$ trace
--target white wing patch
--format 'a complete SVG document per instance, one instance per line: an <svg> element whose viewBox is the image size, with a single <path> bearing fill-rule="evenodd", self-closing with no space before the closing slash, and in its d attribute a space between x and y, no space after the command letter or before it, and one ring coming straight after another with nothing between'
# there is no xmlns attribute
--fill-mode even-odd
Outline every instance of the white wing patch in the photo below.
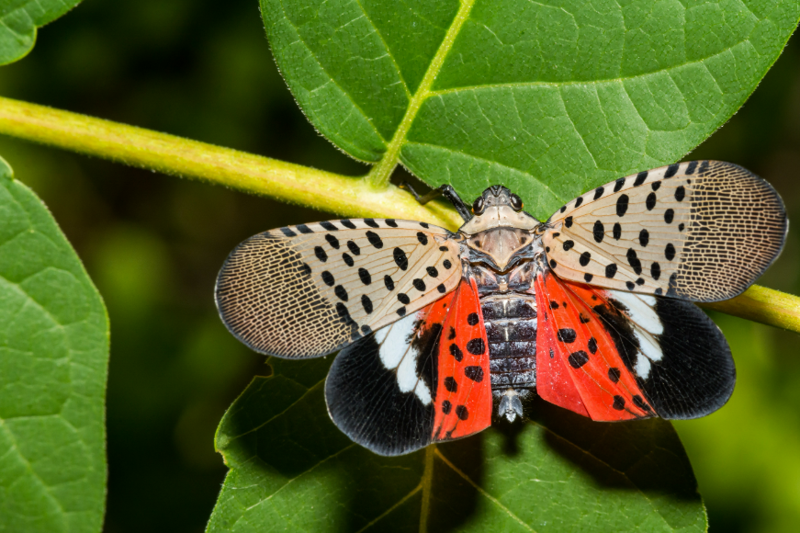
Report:
<svg viewBox="0 0 800 533"><path fill-rule="evenodd" d="M327 354L373 331L398 320L439 299L456 288L462 277L459 247L447 230L423 223L385 219L357 219L332 221L286 227L259 234L247 240L233 251L220 272L216 291L218 308L226 325L238 338L257 351L282 357L312 357Z"/></svg>
<svg viewBox="0 0 800 533"><path fill-rule="evenodd" d="M559 277L604 287L641 293L679 297L695 301L716 301L736 296L754 282L780 253L788 226L785 210L780 197L768 183L737 165L715 161L695 161L667 166L622 178L582 195L564 206L547 221L547 229L542 237L549 265Z"/></svg>
<svg viewBox="0 0 800 533"><path fill-rule="evenodd" d="M406 393L413 391L420 401L426 406L431 404L432 398L431 392L427 384L417 374L417 359L422 356L410 342L415 334L415 322L419 319L416 314L412 314L395 323L385 327L375 333L375 339L380 347L380 359L385 368L396 372L398 388L401 392Z"/></svg>
<svg viewBox="0 0 800 533"><path fill-rule="evenodd" d="M633 364L634 371L639 378L644 379L648 378L651 370L652 364L662 360L663 353L657 337L664 332L664 326L655 309L656 299L651 296L621 291L606 290L607 297L618 304L617 309L628 318L632 329L633 336L638 344L636 360Z"/></svg>

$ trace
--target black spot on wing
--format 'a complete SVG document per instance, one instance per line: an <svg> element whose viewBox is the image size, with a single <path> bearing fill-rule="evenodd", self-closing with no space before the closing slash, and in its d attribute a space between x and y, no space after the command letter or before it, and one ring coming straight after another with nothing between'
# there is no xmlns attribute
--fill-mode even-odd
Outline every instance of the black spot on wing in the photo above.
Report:
<svg viewBox="0 0 800 533"><path fill-rule="evenodd" d="M568 361L571 367L575 369L578 369L585 365L589 360L589 356L584 350L580 350L569 354Z"/></svg>
<svg viewBox="0 0 800 533"><path fill-rule="evenodd" d="M664 175L664 178L670 178L676 175L679 169L680 165L676 163L669 166L666 171Z"/></svg>
<svg viewBox="0 0 800 533"><path fill-rule="evenodd" d="M633 248L629 248L626 255L629 264L637 275L641 274L642 270L642 266L636 252Z"/></svg>
<svg viewBox="0 0 800 533"><path fill-rule="evenodd" d="M660 266L658 262L653 262L651 266L651 276L654 280L658 280L661 274L661 270Z"/></svg>
<svg viewBox="0 0 800 533"><path fill-rule="evenodd" d="M672 243L668 243L665 248L665 256L668 261L671 261L675 256L676 252L675 248Z"/></svg>
<svg viewBox="0 0 800 533"><path fill-rule="evenodd" d="M341 285L337 285L334 290L335 295L340 299L344 301L348 301L348 294L345 288Z"/></svg>
<svg viewBox="0 0 800 533"><path fill-rule="evenodd" d="M647 196L645 204L648 211L652 210L655 206L657 202L657 196L655 192L652 192Z"/></svg>
<svg viewBox="0 0 800 533"><path fill-rule="evenodd" d="M601 243L605 235L605 230L604 226L600 220L596 220L596 221L593 227L593 237L596 243Z"/></svg>
<svg viewBox="0 0 800 533"><path fill-rule="evenodd" d="M577 336L576 331L570 328L563 328L558 330L557 335L558 341L565 343L572 343L576 340Z"/></svg>
<svg viewBox="0 0 800 533"><path fill-rule="evenodd" d="M463 357L463 353L461 349L455 343L451 343L449 347L449 351L450 353L458 362L462 361Z"/></svg>
<svg viewBox="0 0 800 533"><path fill-rule="evenodd" d="M376 233L371 231L367 231L366 234L368 241L377 249L381 249L384 245L382 240L380 236Z"/></svg>
<svg viewBox="0 0 800 533"><path fill-rule="evenodd" d="M398 247L393 250L393 257L396 264L403 271L407 270L408 266L408 259L405 253L402 249Z"/></svg>
<svg viewBox="0 0 800 533"><path fill-rule="evenodd" d="M618 197L616 205L616 212L617 216L622 217L626 214L628 208L629 202L629 198L627 194L623 194Z"/></svg>
<svg viewBox="0 0 800 533"><path fill-rule="evenodd" d="M482 366L467 366L464 371L465 375L471 380L477 382L481 382L484 378L484 372Z"/></svg>
<svg viewBox="0 0 800 533"><path fill-rule="evenodd" d="M301 233L304 234L309 234L314 233L314 231L310 229L307 225L303 224L300 224L294 227Z"/></svg>
<svg viewBox="0 0 800 533"><path fill-rule="evenodd" d="M324 222L320 222L320 226L329 231L338 231L339 227L338 229L332 222L326 221L322 221Z"/></svg>
<svg viewBox="0 0 800 533"><path fill-rule="evenodd" d="M640 232L639 237L639 241L641 245L641 246L645 247L648 245L649 241L649 231L646 229L642 229Z"/></svg>
<svg viewBox="0 0 800 533"><path fill-rule="evenodd" d="M479 338L474 338L467 342L466 348L468 352L474 355L481 355L485 352L486 348L485 342L482 338L478 337Z"/></svg>
<svg viewBox="0 0 800 533"><path fill-rule="evenodd" d="M334 235L330 234L326 234L325 237L326 241L335 249L339 249L340 245L339 241Z"/></svg>
<svg viewBox="0 0 800 533"><path fill-rule="evenodd" d="M371 314L373 310L373 304L370 298L365 294L361 296L361 300L362 306L364 310L367 314Z"/></svg>

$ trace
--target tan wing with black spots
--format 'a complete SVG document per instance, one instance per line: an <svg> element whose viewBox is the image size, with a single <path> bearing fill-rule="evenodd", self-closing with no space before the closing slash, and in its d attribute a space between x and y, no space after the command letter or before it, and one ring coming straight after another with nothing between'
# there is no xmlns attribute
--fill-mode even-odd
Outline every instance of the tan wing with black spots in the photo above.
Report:
<svg viewBox="0 0 800 533"><path fill-rule="evenodd" d="M756 280L780 253L784 243L788 222L782 200L775 190L765 181L739 166L719 161L694 161L667 166L625 177L588 192L565 205L549 219L542 238L549 265L559 277L613 289L677 297L700 302L719 301L737 296Z"/></svg>
<svg viewBox="0 0 800 533"><path fill-rule="evenodd" d="M280 228L256 235L240 244L229 256L218 276L216 291L217 307L224 322L231 332L251 348L262 353L289 358L305 358L325 355L440 298L457 287L462 275L458 245L446 230L423 223L385 219L339 220Z"/></svg>

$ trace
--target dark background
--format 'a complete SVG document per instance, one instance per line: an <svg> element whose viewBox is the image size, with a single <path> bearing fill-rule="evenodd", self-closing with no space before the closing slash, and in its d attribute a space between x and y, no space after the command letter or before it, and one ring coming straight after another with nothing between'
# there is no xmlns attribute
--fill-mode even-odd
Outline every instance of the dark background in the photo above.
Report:
<svg viewBox="0 0 800 533"><path fill-rule="evenodd" d="M229 251L243 238L272 227L330 217L323 214L206 185L135 169L0 137L0 153L13 166L17 178L31 186L45 201L78 252L107 303L111 324L111 357L108 390L109 493L106 526L107 532L161 531L198 532L204 528L227 470L212 446L215 428L225 409L263 367L261 359L234 340L219 323L211 296L216 272ZM256 1L166 0L91 0L42 30L31 56L1 70L0 94L351 175L366 173L367 168L343 155L319 135L303 117L275 68L264 34ZM736 392L727 407L705 419L677 423L708 506L712 532L796 531L800 520L800 336L727 316L713 314L731 343L739 374ZM688 157L724 159L746 166L772 183L784 197L791 220L800 218L800 43L796 36L744 108L724 127ZM783 255L761 280L762 285L800 294L800 236L791 231Z"/></svg>

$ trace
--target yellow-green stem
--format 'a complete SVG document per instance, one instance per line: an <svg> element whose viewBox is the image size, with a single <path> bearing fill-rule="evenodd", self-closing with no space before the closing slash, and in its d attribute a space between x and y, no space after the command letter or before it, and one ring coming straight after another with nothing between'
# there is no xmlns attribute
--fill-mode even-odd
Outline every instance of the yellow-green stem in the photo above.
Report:
<svg viewBox="0 0 800 533"><path fill-rule="evenodd" d="M460 226L460 219L454 210L435 203L422 207L407 193L393 186L377 191L365 179L340 175L144 129L19 101L0 97L0 133L167 174L196 179L349 217L387 217L428 222L452 229ZM754 285L738 298L702 306L736 316L800 333L800 297Z"/></svg>
<svg viewBox="0 0 800 533"><path fill-rule="evenodd" d="M701 304L701 307L712 309L743 318L784 329L800 333L800 297L788 294L761 286L754 285L736 298L720 302Z"/></svg>
<svg viewBox="0 0 800 533"><path fill-rule="evenodd" d="M267 196L291 203L299 204L349 217L390 217L425 221L453 229L458 227L460 219L454 210L435 203L422 208L409 193L392 186L378 192L362 178L344 176L158 132L10 99L0 97L0 133L24 139L164 173L211 182L254 194Z"/></svg>

